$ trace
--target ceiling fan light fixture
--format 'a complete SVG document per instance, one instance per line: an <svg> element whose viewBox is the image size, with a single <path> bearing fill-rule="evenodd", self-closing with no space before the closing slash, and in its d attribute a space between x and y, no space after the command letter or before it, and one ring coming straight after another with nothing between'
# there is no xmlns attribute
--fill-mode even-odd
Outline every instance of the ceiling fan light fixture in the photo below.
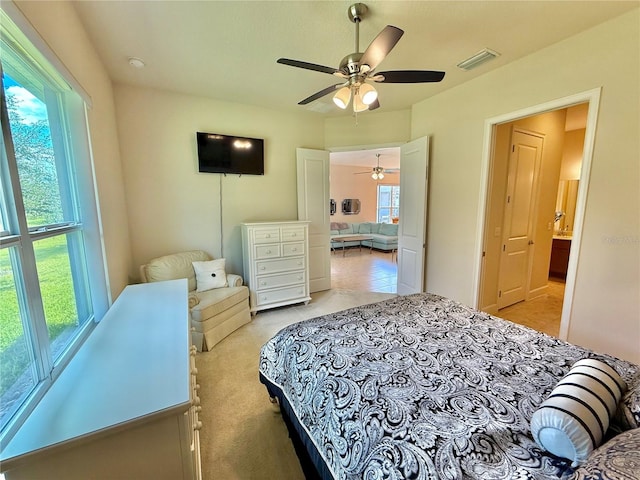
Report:
<svg viewBox="0 0 640 480"><path fill-rule="evenodd" d="M378 177L378 173L375 171L374 171L371 176L372 179L376 180L380 177Z"/></svg>
<svg viewBox="0 0 640 480"><path fill-rule="evenodd" d="M371 104L376 100L378 96L378 92L372 85L367 83L363 83L359 89L359 93L361 97L363 103L367 106Z"/></svg>
<svg viewBox="0 0 640 480"><path fill-rule="evenodd" d="M378 175L378 179L381 180L384 178L384 175L381 171Z"/></svg>
<svg viewBox="0 0 640 480"><path fill-rule="evenodd" d="M334 103L341 109L346 109L351 99L351 89L346 86L339 89L336 93L333 98Z"/></svg>
<svg viewBox="0 0 640 480"><path fill-rule="evenodd" d="M353 111L356 113L362 112L368 110L369 106L363 102L359 92L356 92L353 96Z"/></svg>

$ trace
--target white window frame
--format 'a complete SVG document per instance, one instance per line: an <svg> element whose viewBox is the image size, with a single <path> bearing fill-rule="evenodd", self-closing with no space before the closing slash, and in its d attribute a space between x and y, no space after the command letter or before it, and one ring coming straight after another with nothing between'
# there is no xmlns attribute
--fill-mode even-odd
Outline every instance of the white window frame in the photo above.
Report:
<svg viewBox="0 0 640 480"><path fill-rule="evenodd" d="M398 200L399 198L399 191L400 185L379 183L377 186L377 192L376 215L376 221L380 223L380 210L381 208L385 209L389 209L389 219L391 220L394 207L399 209L399 204L395 206L393 202L394 196L394 190L398 190ZM380 191L381 187L391 187L391 192L390 196L391 200L391 205L387 207L387 206L380 207Z"/></svg>
<svg viewBox="0 0 640 480"><path fill-rule="evenodd" d="M63 198L63 211L71 209L65 216L74 220L29 228L27 224L3 90L1 107L2 135L0 139L0 170L1 178L0 195L4 197L2 214L5 220L0 231L0 249L11 249L10 256L16 279L16 289L22 289L23 294L18 296L21 308L29 313L23 321L24 334L31 346L31 353L34 357L36 386L0 432L0 444L4 445L14 434L93 329L97 321L101 320L111 303L95 185L95 179L88 127L86 92L73 90L69 85L77 85L76 81L66 81L70 76L66 70L59 72L43 54L52 57L51 51L40 52L34 45L46 45L33 29L23 33L17 26L29 24L9 1L0 11L3 38L19 43L19 52L37 67L38 77L48 81L50 89L46 89L45 96L60 188L60 194ZM82 239L77 248L70 248L70 263L74 278L85 278L85 283L73 282L78 311L91 313L56 359L52 358L36 266L36 260L33 243L39 240L65 235L67 242L75 243L79 233ZM81 250L84 261L80 265L74 253Z"/></svg>

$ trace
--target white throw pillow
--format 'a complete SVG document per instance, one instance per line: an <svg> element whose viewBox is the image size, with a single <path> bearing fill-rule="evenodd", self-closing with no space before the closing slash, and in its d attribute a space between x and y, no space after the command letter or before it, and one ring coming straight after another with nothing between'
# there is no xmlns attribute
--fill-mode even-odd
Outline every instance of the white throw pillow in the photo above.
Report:
<svg viewBox="0 0 640 480"><path fill-rule="evenodd" d="M192 262L196 277L196 291L201 292L217 288L226 287L227 285L227 281L225 269L225 259L223 258L207 261L198 261Z"/></svg>
<svg viewBox="0 0 640 480"><path fill-rule="evenodd" d="M626 387L625 383L615 371L605 363L595 359L584 359L575 363L566 375L553 390L550 395L534 413L531 420L531 432L537 444L554 455L572 460L574 466L583 463L592 451L600 445L609 425L610 419L616 411L617 405Z"/></svg>

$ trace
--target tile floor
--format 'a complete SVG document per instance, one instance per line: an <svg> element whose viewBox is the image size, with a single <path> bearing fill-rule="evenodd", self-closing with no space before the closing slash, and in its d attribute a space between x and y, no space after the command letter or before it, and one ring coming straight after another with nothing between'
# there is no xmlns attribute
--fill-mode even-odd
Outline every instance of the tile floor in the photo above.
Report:
<svg viewBox="0 0 640 480"><path fill-rule="evenodd" d="M360 251L358 247L346 248L344 257L341 249L331 253L331 265L332 285L333 289L373 292L396 293L397 273L397 266L394 253L393 258L391 252L383 252L364 248Z"/></svg>
<svg viewBox="0 0 640 480"><path fill-rule="evenodd" d="M370 252L366 247L361 251L356 247L346 249L344 258L341 250L334 251L331 256L332 289L371 292L396 293L397 269L397 264L392 254L374 250ZM529 327L547 334L557 337L559 332L565 282L550 278L548 293L532 300L518 303L500 310L498 316Z"/></svg>
<svg viewBox="0 0 640 480"><path fill-rule="evenodd" d="M562 281L550 278L548 282L548 290L546 294L528 301L524 301L499 310L498 316L529 327L547 334L558 337L559 333L565 285L564 281Z"/></svg>

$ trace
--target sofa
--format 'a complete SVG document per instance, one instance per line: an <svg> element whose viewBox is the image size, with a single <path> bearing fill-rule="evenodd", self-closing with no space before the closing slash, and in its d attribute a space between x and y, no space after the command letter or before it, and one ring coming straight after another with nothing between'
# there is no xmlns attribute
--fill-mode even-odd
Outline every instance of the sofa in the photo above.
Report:
<svg viewBox="0 0 640 480"><path fill-rule="evenodd" d="M188 280L189 309L192 332L192 342L199 351L208 351L215 345L238 328L251 321L249 306L249 290L244 284L241 276L224 272L224 262L210 268L217 268L218 276L225 279L222 285L210 288L197 280L207 276L209 265L214 263L210 255L203 251L199 250L167 255L153 259L140 267L141 282L154 282L184 278ZM199 273L194 270L194 261L198 265Z"/></svg>
<svg viewBox="0 0 640 480"><path fill-rule="evenodd" d="M383 251L396 251L398 246L398 224L377 223L373 222L352 223L332 222L330 226L331 249L341 249L343 246L343 242L335 242L334 239L356 235L365 235L373 238L369 241L362 241L362 246L368 247ZM359 246L360 242L348 242L344 242L344 247Z"/></svg>

